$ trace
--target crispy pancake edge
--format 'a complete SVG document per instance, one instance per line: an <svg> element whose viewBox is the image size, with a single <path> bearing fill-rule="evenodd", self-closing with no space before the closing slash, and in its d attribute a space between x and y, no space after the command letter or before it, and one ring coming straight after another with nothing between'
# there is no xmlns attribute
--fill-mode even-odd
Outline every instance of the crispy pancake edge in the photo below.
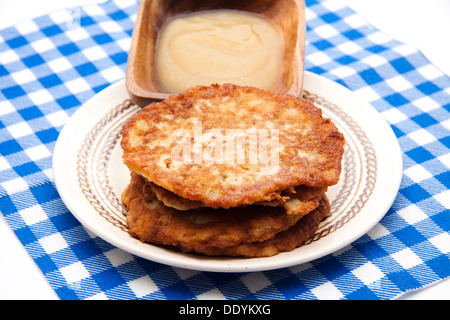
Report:
<svg viewBox="0 0 450 320"><path fill-rule="evenodd" d="M251 205L260 205L276 207L280 206L285 209L287 214L296 214L305 215L317 207L320 201L327 190L327 187L315 187L297 186L297 187L282 191L279 197L270 201L258 201ZM166 206L182 211L187 210L198 209L206 207L202 202L189 200L181 197L151 182L148 182L150 185L155 196Z"/></svg>

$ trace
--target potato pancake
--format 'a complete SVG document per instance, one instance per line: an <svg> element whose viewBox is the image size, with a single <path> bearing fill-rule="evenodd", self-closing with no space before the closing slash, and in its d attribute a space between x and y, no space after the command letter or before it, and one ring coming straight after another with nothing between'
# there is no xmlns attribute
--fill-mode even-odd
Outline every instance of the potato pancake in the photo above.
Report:
<svg viewBox="0 0 450 320"><path fill-rule="evenodd" d="M295 225L284 231L277 234L272 238L261 242L251 242L243 243L233 246L221 248L209 247L195 253L199 253L210 256L235 256L251 258L266 257L273 256L282 252L288 252L300 246L310 239L314 235L318 228L321 221L328 217L330 210L330 206L328 198L325 195L317 208L299 220ZM178 248L186 252L190 251L183 248Z"/></svg>
<svg viewBox="0 0 450 320"><path fill-rule="evenodd" d="M281 207L257 206L240 207L228 209L218 209L208 208L180 211L163 205L156 197L146 178L132 172L131 181L122 194L122 201L127 211L127 222L130 234L144 242L163 245L179 246L191 250L203 250L208 247L214 247L219 248L232 246L245 242L263 241L271 238L276 234L287 229L296 223L303 216L299 215L287 215L285 209Z"/></svg>
<svg viewBox="0 0 450 320"><path fill-rule="evenodd" d="M211 208L228 208L252 204L257 202L277 200L283 190L303 185L307 187L321 188L336 184L339 179L345 140L332 121L323 117L321 109L306 100L291 96L274 94L268 91L250 87L243 87L231 84L198 86L160 102L152 103L130 119L123 127L122 145L124 162L132 172L136 172L157 185L185 199L200 202Z"/></svg>

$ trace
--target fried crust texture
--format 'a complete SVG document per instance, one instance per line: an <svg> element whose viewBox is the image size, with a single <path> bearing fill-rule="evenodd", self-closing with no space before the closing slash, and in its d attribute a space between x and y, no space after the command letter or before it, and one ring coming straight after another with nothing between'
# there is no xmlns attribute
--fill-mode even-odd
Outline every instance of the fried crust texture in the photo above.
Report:
<svg viewBox="0 0 450 320"><path fill-rule="evenodd" d="M281 192L279 197L270 201L261 201L253 203L252 205L260 205L276 207L280 206L285 209L287 214L297 214L304 215L315 209L319 204L320 201L327 190L327 187L313 187L299 186ZM164 205L181 211L204 208L206 207L202 202L189 200L181 197L153 183L149 182L153 192L159 201L161 201Z"/></svg>
<svg viewBox="0 0 450 320"><path fill-rule="evenodd" d="M286 230L297 222L303 216L299 215L288 215L283 207L257 206L240 207L228 209L218 209L206 208L181 211L165 206L153 193L150 183L143 177L133 172L130 183L122 194L121 200L127 211L127 222L130 235L144 242L181 247L186 250L201 251L209 247L224 248L247 242L264 241L271 238L278 233Z"/></svg>
<svg viewBox="0 0 450 320"><path fill-rule="evenodd" d="M210 256L228 256L254 258L274 256L282 252L289 252L300 246L312 237L318 229L320 222L328 216L330 211L330 206L328 198L324 196L318 207L299 220L295 225L284 231L277 234L272 238L265 241L259 242L242 243L237 245L223 248L208 247L195 253L199 253ZM190 251L182 248L180 248L186 252Z"/></svg>
<svg viewBox="0 0 450 320"><path fill-rule="evenodd" d="M307 187L322 188L334 185L338 182L341 169L341 163L345 139L331 120L323 117L321 109L306 100L291 96L274 94L260 89L229 84L194 87L178 95L174 95L163 101L150 104L134 116L124 125L121 143L124 162L132 172L136 172L160 187L188 200L200 203L211 208L229 208L248 205L264 201L280 200L280 194L285 190L302 185ZM248 141L244 142L243 149L238 150L236 141L235 148L228 150L222 162L217 161L218 149L211 150L212 146L223 138L230 139L229 133L241 132L247 130L266 130L271 140L277 143L271 145L270 158L276 156L276 162L264 162L262 156L255 161L238 159L243 154L248 155L251 145ZM180 145L186 146L185 153L178 153ZM215 155L214 161L204 155ZM203 139L197 140L200 132ZM191 157L194 153L201 158Z"/></svg>

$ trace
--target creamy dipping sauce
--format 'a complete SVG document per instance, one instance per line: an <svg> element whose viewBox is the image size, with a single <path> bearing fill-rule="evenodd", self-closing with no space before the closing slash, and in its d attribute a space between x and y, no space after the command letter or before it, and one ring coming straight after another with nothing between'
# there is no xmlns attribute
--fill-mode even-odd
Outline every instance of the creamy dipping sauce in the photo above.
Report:
<svg viewBox="0 0 450 320"><path fill-rule="evenodd" d="M176 17L165 25L159 35L156 48L155 63L156 74L159 82L163 89L170 93L178 93L192 86L229 83L258 87L262 89L270 90L274 88L280 80L282 70L283 48L283 40L281 32L266 19L258 15L241 11L229 10L212 10L183 15Z"/></svg>

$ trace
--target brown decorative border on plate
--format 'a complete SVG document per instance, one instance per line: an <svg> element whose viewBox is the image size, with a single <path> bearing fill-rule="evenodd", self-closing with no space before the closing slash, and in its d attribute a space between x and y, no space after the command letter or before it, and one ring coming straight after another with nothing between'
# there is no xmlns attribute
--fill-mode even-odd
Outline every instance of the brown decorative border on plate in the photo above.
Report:
<svg viewBox="0 0 450 320"><path fill-rule="evenodd" d="M125 216L126 212L120 200L120 196L113 191L107 172L107 167L114 147L120 139L121 135L121 125L118 126L107 135L105 140L104 128L120 115L136 107L132 101L127 99L110 111L94 126L86 137L82 146L77 155L77 175L80 188L88 201L97 212L110 223L124 231L128 232ZM102 156L103 156L97 164L96 168L96 174L92 175L93 168L89 165L94 151L98 147L94 142L103 140ZM105 197L100 197L92 181L92 176L96 176L100 184L102 193L108 200L108 204L101 200Z"/></svg>
<svg viewBox="0 0 450 320"><path fill-rule="evenodd" d="M330 224L325 221L312 238L304 244L316 241L341 228L362 210L372 193L376 183L377 171L377 163L376 154L371 142L360 126L346 113L340 108L334 104L317 95L304 90L303 93L303 98L312 102L323 110L330 111L347 125L352 131L363 148L363 155L358 154L358 158L365 162L360 169L365 169L365 172L361 172L358 182L354 170L356 165L353 152L350 152L349 147L348 135L345 135L347 144L345 149L343 163L343 173L341 177L344 181L343 186L337 196L331 204L331 209L330 216L332 217L334 213L341 210L346 214L341 214L339 219ZM346 211L341 208L346 198L350 196L353 186L357 183L363 186L361 191ZM363 173L365 173L365 181L363 181ZM354 152L361 152L357 148Z"/></svg>

